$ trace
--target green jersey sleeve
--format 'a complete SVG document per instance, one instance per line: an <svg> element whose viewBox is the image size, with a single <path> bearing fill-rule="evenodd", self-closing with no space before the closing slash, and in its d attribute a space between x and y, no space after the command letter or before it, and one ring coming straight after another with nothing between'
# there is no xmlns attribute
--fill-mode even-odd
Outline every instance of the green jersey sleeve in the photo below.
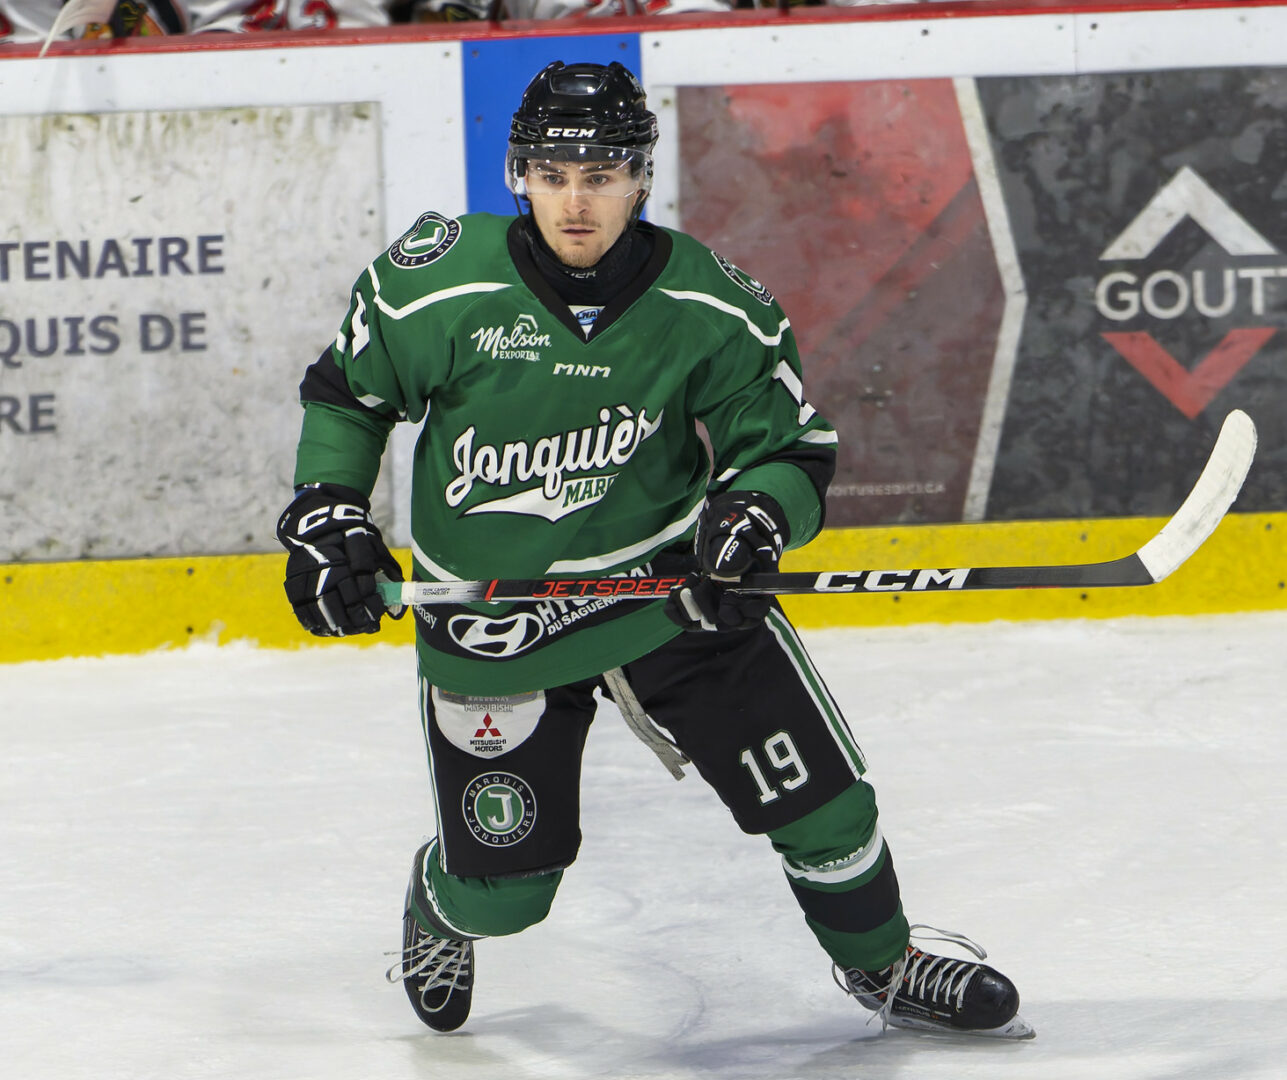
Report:
<svg viewBox="0 0 1287 1080"><path fill-rule="evenodd" d="M837 437L833 428L805 398L801 363L793 331L783 310L762 285L712 251L703 282L710 290L684 292L722 340L695 372L689 402L692 414L706 426L713 453L711 490L760 490L776 499L788 516L791 548L806 544L820 529L824 513L826 487L834 471Z"/></svg>
<svg viewBox="0 0 1287 1080"><path fill-rule="evenodd" d="M308 371L300 388L305 415L297 457L295 484L325 481L343 483L369 493L374 484L388 434L397 421L421 422L434 393L450 376L452 361L450 323L462 307L454 284L461 256L451 254L462 228L458 221L429 212L364 270L352 288L349 307L333 344ZM501 282L487 288L507 287Z"/></svg>

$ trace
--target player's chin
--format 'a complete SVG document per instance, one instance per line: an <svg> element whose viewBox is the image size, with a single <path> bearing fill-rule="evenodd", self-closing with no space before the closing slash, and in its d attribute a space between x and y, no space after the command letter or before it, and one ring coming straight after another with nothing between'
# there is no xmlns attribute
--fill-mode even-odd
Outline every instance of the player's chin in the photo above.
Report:
<svg viewBox="0 0 1287 1080"><path fill-rule="evenodd" d="M564 244L562 250L558 253L561 261L566 265L581 268L592 266L598 261L602 254L601 246L596 243L580 243Z"/></svg>

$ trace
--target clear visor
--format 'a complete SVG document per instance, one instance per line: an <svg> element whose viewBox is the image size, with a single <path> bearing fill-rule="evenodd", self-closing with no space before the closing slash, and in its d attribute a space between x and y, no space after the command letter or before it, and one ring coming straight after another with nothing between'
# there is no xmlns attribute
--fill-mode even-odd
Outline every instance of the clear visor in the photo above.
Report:
<svg viewBox="0 0 1287 1080"><path fill-rule="evenodd" d="M652 177L652 157L639 149L577 144L511 146L507 158L507 184L515 195L525 197L560 194L571 194L615 198L628 198L650 189Z"/></svg>

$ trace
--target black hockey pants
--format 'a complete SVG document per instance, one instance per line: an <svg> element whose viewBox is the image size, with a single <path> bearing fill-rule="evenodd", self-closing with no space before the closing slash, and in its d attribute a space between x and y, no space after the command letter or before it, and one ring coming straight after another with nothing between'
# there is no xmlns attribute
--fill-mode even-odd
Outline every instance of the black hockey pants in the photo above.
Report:
<svg viewBox="0 0 1287 1080"><path fill-rule="evenodd" d="M878 827L874 790L861 778L866 765L848 726L788 620L775 605L764 625L750 632L683 634L623 669L633 692L651 718L667 731L747 833L768 835L806 920L828 954L844 967L883 968L903 951L908 937L892 861ZM596 679L513 697L491 698L450 694L422 683L421 703L438 823L438 841L429 848L423 870L427 911L418 912L427 928L461 937L511 934L545 918L566 866L575 861L580 841L580 760L603 680Z"/></svg>

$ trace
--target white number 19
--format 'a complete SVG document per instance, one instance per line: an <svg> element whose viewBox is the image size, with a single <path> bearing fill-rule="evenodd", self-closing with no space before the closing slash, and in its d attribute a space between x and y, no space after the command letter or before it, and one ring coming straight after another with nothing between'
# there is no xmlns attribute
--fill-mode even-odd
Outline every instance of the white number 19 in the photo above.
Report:
<svg viewBox="0 0 1287 1080"><path fill-rule="evenodd" d="M781 731L767 738L763 745L764 756L772 767L785 775L779 781L782 788L788 791L797 789L808 781L809 773L793 741L787 732ZM743 750L739 757L740 762L750 773L756 785L761 804L766 804L779 798L781 793L768 782L752 750L748 748Z"/></svg>

